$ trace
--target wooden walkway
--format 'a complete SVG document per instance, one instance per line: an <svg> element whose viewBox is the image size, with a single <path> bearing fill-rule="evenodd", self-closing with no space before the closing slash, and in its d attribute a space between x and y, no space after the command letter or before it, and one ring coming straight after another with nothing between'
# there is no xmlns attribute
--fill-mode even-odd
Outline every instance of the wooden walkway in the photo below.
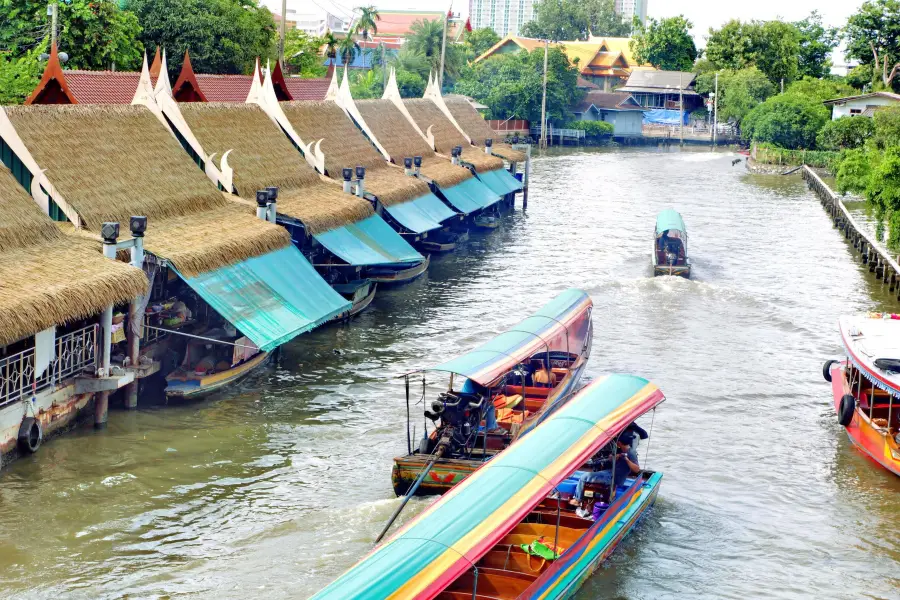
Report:
<svg viewBox="0 0 900 600"><path fill-rule="evenodd" d="M892 257L885 248L868 236L850 214L838 195L833 192L809 166L803 164L802 175L808 186L812 190L818 195L824 207L832 218L836 226L852 244L854 248L860 255L861 262L868 265L870 272L874 273L877 278L889 285L889 292L897 292L900 301L900 265L896 257Z"/></svg>

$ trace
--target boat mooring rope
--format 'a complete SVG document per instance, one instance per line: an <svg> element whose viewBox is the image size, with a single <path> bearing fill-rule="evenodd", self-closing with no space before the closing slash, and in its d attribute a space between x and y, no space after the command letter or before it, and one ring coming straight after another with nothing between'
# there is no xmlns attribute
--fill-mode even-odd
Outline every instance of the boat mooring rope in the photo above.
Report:
<svg viewBox="0 0 900 600"><path fill-rule="evenodd" d="M144 325L143 327L149 329L161 331L200 340L226 345L244 348L260 350L258 347L234 343L207 337L184 333L176 330L172 330L148 325Z"/></svg>

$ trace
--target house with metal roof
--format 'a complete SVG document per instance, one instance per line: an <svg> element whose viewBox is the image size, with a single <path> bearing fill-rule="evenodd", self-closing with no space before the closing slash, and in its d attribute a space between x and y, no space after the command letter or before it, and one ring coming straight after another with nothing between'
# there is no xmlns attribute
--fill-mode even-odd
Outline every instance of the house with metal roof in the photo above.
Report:
<svg viewBox="0 0 900 600"><path fill-rule="evenodd" d="M641 106L651 109L678 109L680 95L684 100L684 109L688 112L702 105L702 98L694 89L695 73L676 71L663 71L652 69L640 68L632 71L625 85L621 87L616 91L630 93Z"/></svg>
<svg viewBox="0 0 900 600"><path fill-rule="evenodd" d="M629 45L630 38L606 38L592 37L585 41L570 41L552 42L550 46L563 48L570 61L578 66L580 77L585 81L607 92L624 83L638 64L634 58ZM523 50L531 52L544 47L544 40L508 35L473 61L478 62L496 55L519 52Z"/></svg>
<svg viewBox="0 0 900 600"><path fill-rule="evenodd" d="M614 127L613 135L617 137L634 136L642 136L642 126L644 109L630 93L592 91L587 93L580 103L572 109L577 119L583 121L602 121L611 123Z"/></svg>
<svg viewBox="0 0 900 600"><path fill-rule="evenodd" d="M859 116L872 117L877 110L900 104L900 94L882 91L865 94L834 99L823 102L826 106L831 107L833 120L846 116Z"/></svg>

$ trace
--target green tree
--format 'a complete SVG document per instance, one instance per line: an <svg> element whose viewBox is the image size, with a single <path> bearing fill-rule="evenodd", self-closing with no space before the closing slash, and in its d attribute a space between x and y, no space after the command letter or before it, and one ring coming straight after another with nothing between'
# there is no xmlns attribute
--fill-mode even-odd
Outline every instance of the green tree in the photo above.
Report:
<svg viewBox="0 0 900 600"><path fill-rule="evenodd" d="M900 146L900 107L894 106L879 110L874 113L875 133L872 142L875 148L884 149L893 146Z"/></svg>
<svg viewBox="0 0 900 600"><path fill-rule="evenodd" d="M495 33L494 30L488 27L484 27L472 31L466 34L465 43L470 58L476 58L481 55L501 40L500 36Z"/></svg>
<svg viewBox="0 0 900 600"><path fill-rule="evenodd" d="M697 57L697 50L689 31L693 24L682 15L675 17L665 18L659 21L652 18L648 19L647 25L638 29L630 43L631 48L635 58L640 64L648 64L662 70L677 71L686 71L691 70Z"/></svg>
<svg viewBox="0 0 900 600"><path fill-rule="evenodd" d="M717 72L719 76L718 89L719 96L717 117L720 122L731 121L739 125L747 114L758 105L774 94L776 89L773 83L760 71L755 67L749 67L738 71L725 70ZM706 95L714 91L716 72L707 72L698 76L695 85L696 92Z"/></svg>
<svg viewBox="0 0 900 600"><path fill-rule="evenodd" d="M339 41L330 30L327 30L321 39L324 49L324 53L327 58L334 59L336 58Z"/></svg>
<svg viewBox="0 0 900 600"><path fill-rule="evenodd" d="M372 68L364 71L358 71L355 75L351 77L350 86L352 96L357 99L376 98L380 98L383 93L383 74L381 70Z"/></svg>
<svg viewBox="0 0 900 600"><path fill-rule="evenodd" d="M420 75L414 72L406 71L401 71L396 74L397 83L401 96L405 98L419 98L423 96L426 84L426 80Z"/></svg>
<svg viewBox="0 0 900 600"><path fill-rule="evenodd" d="M861 90L872 85L875 75L873 71L873 63L863 64L851 69L848 73L845 79L848 84L854 88Z"/></svg>
<svg viewBox="0 0 900 600"><path fill-rule="evenodd" d="M44 65L39 59L39 55L47 51L47 45L46 41L35 47L24 55L17 58L12 58L6 53L0 53L0 105L18 104L22 103L38 84Z"/></svg>
<svg viewBox="0 0 900 600"><path fill-rule="evenodd" d="M856 91L847 84L835 80L821 79L817 79L807 76L792 83L785 88L785 93L797 95L821 103L831 99L853 95Z"/></svg>
<svg viewBox="0 0 900 600"><path fill-rule="evenodd" d="M826 108L813 100L790 94L772 96L749 112L741 123L742 136L745 140L769 143L788 149L814 149L817 135L829 119Z"/></svg>
<svg viewBox="0 0 900 600"><path fill-rule="evenodd" d="M412 49L408 44L404 44L391 61L391 65L395 68L398 73L403 72L413 73L421 78L427 78L431 68L431 64L426 56L420 52Z"/></svg>
<svg viewBox="0 0 900 600"><path fill-rule="evenodd" d="M323 38L314 37L309 35L305 32L297 29L291 29L286 32L285 49L285 66L287 70L303 77L322 77L326 71L322 58L319 54L319 50L323 45Z"/></svg>
<svg viewBox="0 0 900 600"><path fill-rule="evenodd" d="M189 50L194 70L203 73L247 73L251 71L257 57L263 59L275 57L275 25L271 13L253 0L130 0L129 7L137 16L143 30L140 39L147 48L163 47L167 49L169 70L174 74L180 70L184 51Z"/></svg>
<svg viewBox="0 0 900 600"><path fill-rule="evenodd" d="M617 37L628 36L632 29L632 24L623 20L614 10L614 0L542 0L534 6L535 18L524 26L522 33L523 36L560 41L570 41L587 40L590 35L598 37Z"/></svg>
<svg viewBox="0 0 900 600"><path fill-rule="evenodd" d="M820 149L835 151L859 148L875 133L875 124L873 119L857 117L844 117L827 122L817 136L817 144Z"/></svg>
<svg viewBox="0 0 900 600"><path fill-rule="evenodd" d="M863 3L858 12L850 17L845 28L845 35L847 43L847 56L859 60L861 64L873 64L873 73L884 88L900 87L900 30L900 0L870 0Z"/></svg>
<svg viewBox="0 0 900 600"><path fill-rule="evenodd" d="M544 55L542 49L530 53L525 51L517 53L494 56L473 65L471 69L465 70L455 85L455 92L470 96L489 107L492 118L504 119L511 118L526 119L535 122L540 122ZM578 69L571 65L567 56L561 48L555 47L548 50L547 105L548 118L555 123L567 123L571 117L570 108L580 99L581 93L577 88Z"/></svg>
<svg viewBox="0 0 900 600"><path fill-rule="evenodd" d="M800 76L808 76L816 78L821 78L828 75L831 63L830 54L840 41L839 28L827 28L823 26L821 16L815 9L810 15L802 20L793 23L799 34L799 45L798 72Z"/></svg>
<svg viewBox="0 0 900 600"><path fill-rule="evenodd" d="M361 50L360 46L348 31L348 34L338 42L338 46L337 50L344 66L350 65Z"/></svg>
<svg viewBox="0 0 900 600"><path fill-rule="evenodd" d="M778 84L782 79L787 83L797 77L799 70L800 40L800 31L792 24L781 21L752 21L743 23L738 20L731 20L718 30L710 29L710 34L705 51L706 58L720 69L738 70L754 65L772 81Z"/></svg>
<svg viewBox="0 0 900 600"><path fill-rule="evenodd" d="M410 33L404 46L408 46L410 50L425 57L431 69L436 72L440 71L441 50L443 35L443 20L417 20L410 27ZM454 78L460 71L465 63L464 49L461 45L452 43L448 40L445 51L444 70L445 79Z"/></svg>
<svg viewBox="0 0 900 600"><path fill-rule="evenodd" d="M369 31L374 35L378 33L377 22L381 18L378 10L375 6L370 5L356 8L361 13L356 22L356 29L359 33L364 41L369 40Z"/></svg>

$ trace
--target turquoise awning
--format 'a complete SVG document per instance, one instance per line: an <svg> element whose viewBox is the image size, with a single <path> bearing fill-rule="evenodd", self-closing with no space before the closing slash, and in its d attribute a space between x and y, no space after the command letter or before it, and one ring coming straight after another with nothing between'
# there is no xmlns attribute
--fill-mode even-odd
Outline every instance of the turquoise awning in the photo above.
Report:
<svg viewBox="0 0 900 600"><path fill-rule="evenodd" d="M501 168L496 170L482 173L478 173L479 179L489 188L496 193L503 196L516 192L522 189L522 184L506 170Z"/></svg>
<svg viewBox="0 0 900 600"><path fill-rule="evenodd" d="M385 208L386 211L404 227L415 233L422 233L443 227L441 222L457 214L433 194L429 193L418 198Z"/></svg>
<svg viewBox="0 0 900 600"><path fill-rule="evenodd" d="M481 208L486 208L500 201L502 195L494 191L475 177L466 181L461 184L466 186L466 192L479 204Z"/></svg>
<svg viewBox="0 0 900 600"><path fill-rule="evenodd" d="M361 221L336 228L323 233L314 235L315 239L331 252L352 266L397 265L423 261L424 257L419 253L378 215L373 215Z"/></svg>
<svg viewBox="0 0 900 600"><path fill-rule="evenodd" d="M440 189L450 203L462 213L468 214L494 204L500 200L500 195L489 188L480 181L473 177L449 188Z"/></svg>
<svg viewBox="0 0 900 600"><path fill-rule="evenodd" d="M350 309L351 304L329 286L295 247L291 246L190 278L179 275L193 289L218 313L263 350L268 351Z"/></svg>
<svg viewBox="0 0 900 600"><path fill-rule="evenodd" d="M686 228L680 214L676 211L672 209L666 209L658 214L656 224L656 234L658 238L665 230L676 230L686 233Z"/></svg>

